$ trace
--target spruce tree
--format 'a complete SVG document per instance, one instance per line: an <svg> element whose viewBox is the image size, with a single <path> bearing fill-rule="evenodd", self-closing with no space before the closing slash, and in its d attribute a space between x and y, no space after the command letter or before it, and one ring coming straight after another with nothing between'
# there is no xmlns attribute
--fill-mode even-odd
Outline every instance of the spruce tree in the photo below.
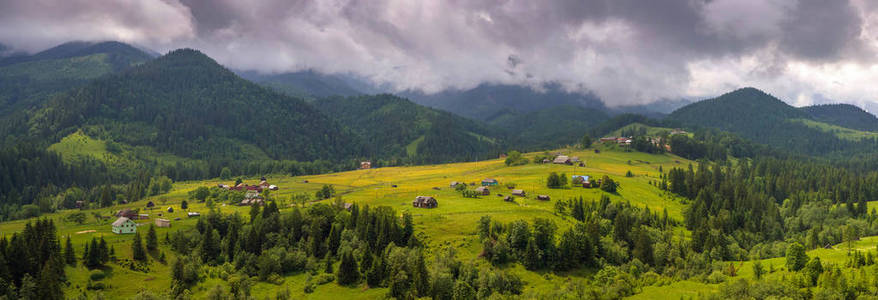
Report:
<svg viewBox="0 0 878 300"><path fill-rule="evenodd" d="M75 251L72 244L71 237L68 235L66 240L64 252L65 263L71 266L75 266L76 264L76 256Z"/></svg>
<svg viewBox="0 0 878 300"><path fill-rule="evenodd" d="M142 240L139 234L139 232L135 232L132 244L132 249L133 259L137 261L144 261L147 259L146 252L142 243Z"/></svg>
<svg viewBox="0 0 878 300"><path fill-rule="evenodd" d="M157 235L154 226L151 224L148 231L147 235L146 244L146 248L151 251L156 250L158 245Z"/></svg>
<svg viewBox="0 0 878 300"><path fill-rule="evenodd" d="M325 267L324 272L328 274L332 274L333 272L333 260L331 254L332 253L327 252L325 258Z"/></svg>
<svg viewBox="0 0 878 300"><path fill-rule="evenodd" d="M341 285L349 285L354 284L358 282L360 277L359 270L356 261L350 251L346 251L342 256L342 258L337 274L338 283Z"/></svg>

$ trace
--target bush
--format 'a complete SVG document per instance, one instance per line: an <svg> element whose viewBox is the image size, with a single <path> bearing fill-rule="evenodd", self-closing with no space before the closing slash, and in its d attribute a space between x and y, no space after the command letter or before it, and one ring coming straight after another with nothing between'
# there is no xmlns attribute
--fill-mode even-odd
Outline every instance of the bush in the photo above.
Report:
<svg viewBox="0 0 878 300"><path fill-rule="evenodd" d="M107 276L106 275L103 271L99 270L94 270L90 272L89 278L94 281L99 281L105 278Z"/></svg>
<svg viewBox="0 0 878 300"><path fill-rule="evenodd" d="M723 272L716 270L718 271L713 271L706 279L707 283L716 284L722 283L726 281L727 280L727 276L722 273Z"/></svg>

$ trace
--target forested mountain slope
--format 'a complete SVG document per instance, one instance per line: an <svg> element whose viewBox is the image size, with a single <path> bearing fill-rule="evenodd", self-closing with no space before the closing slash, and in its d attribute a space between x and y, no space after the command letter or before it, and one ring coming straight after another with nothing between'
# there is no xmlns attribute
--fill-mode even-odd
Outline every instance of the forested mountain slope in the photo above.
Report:
<svg viewBox="0 0 878 300"><path fill-rule="evenodd" d="M510 109L516 112L527 113L561 105L572 105L593 108L604 109L604 104L597 96L590 94L573 93L565 91L558 84L548 84L543 86L543 90L538 91L526 86L489 84L482 84L472 89L466 90L452 90L431 94L426 94L418 92L405 92L400 94L415 102L424 105L452 112L459 115L479 120L486 120L505 109Z"/></svg>
<svg viewBox="0 0 878 300"><path fill-rule="evenodd" d="M715 128L735 133L753 141L778 147L785 150L813 155L824 155L834 153L868 152L874 150L875 139L859 142L846 141L831 133L807 126L794 119L811 119L811 115L804 111L791 106L772 96L754 88L744 88L723 95L716 98L702 101L680 108L668 116L668 120L688 126Z"/></svg>
<svg viewBox="0 0 878 300"><path fill-rule="evenodd" d="M489 127L484 124L457 116L450 113L425 107L394 95L382 94L380 95L352 97L333 97L316 100L313 105L330 116L336 118L364 140L367 156L386 159L407 157L416 162L435 162L457 160L470 160L495 156L499 151L502 140L500 131Z"/></svg>
<svg viewBox="0 0 878 300"><path fill-rule="evenodd" d="M856 106L848 104L824 104L804 107L800 108L807 113L815 120L852 129L867 131L878 131L878 118L874 115Z"/></svg>
<svg viewBox="0 0 878 300"><path fill-rule="evenodd" d="M240 76L264 86L269 87L287 95L303 98L319 98L333 96L354 96L364 94L364 91L358 90L354 83L348 81L345 77L333 75L322 74L312 70L278 74L262 74L254 72L238 72Z"/></svg>
<svg viewBox="0 0 878 300"><path fill-rule="evenodd" d="M566 145L575 144L590 128L608 120L609 116L603 111L595 108L586 108L576 105L561 105L527 113L509 113L491 120L490 124L507 130L513 142L525 150L537 150Z"/></svg>
<svg viewBox="0 0 878 300"><path fill-rule="evenodd" d="M29 137L53 142L81 128L89 135L131 145L143 145L184 157L202 159L248 159L241 147L254 145L274 159L314 160L320 158L345 158L360 153L359 141L333 121L300 99L284 96L240 78L200 52L189 49L181 49L116 75L97 80L85 86L56 97L35 111L26 124Z"/></svg>
<svg viewBox="0 0 878 300"><path fill-rule="evenodd" d="M153 59L150 54L129 45L117 42L90 43L84 42L74 42L65 44L31 55L16 55L0 59L0 116L9 114L19 109L37 105L48 98L52 94L66 90L107 74L121 71L129 67Z"/></svg>

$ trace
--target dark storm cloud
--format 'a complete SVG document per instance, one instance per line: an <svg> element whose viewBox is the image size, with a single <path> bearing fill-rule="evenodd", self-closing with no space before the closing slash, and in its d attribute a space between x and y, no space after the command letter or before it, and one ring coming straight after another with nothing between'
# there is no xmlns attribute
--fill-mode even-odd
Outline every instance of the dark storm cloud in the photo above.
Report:
<svg viewBox="0 0 878 300"><path fill-rule="evenodd" d="M178 47L197 47L230 67L275 72L312 69L324 72L349 72L398 89L417 89L433 92L449 88L469 88L484 82L535 85L552 80L572 90L593 91L611 105L650 101L655 99L718 94L732 86L753 85L787 97L790 102L809 101L800 95L815 95L864 101L876 93L859 85L858 77L878 76L869 66L875 64L877 6L870 0L823 1L819 0L566 0L552 1L506 0L468 1L463 0L431 1L384 0L364 1L342 0L311 1L165 0L118 0L24 1L0 0L0 41L16 49L32 51L68 40L114 39L147 45L163 52ZM807 72L820 72L821 81L804 76ZM847 81L843 86L820 82Z"/></svg>

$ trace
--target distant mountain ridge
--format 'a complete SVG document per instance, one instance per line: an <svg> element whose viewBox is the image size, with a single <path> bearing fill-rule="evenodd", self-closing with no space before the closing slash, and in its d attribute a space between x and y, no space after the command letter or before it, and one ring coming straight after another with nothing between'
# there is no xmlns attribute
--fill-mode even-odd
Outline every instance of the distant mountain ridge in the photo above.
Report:
<svg viewBox="0 0 878 300"><path fill-rule="evenodd" d="M48 99L50 95L84 84L89 81L111 73L115 73L152 59L151 55L135 47L117 42L90 43L86 42L73 42L60 45L32 55L25 55L17 54L0 59L0 119L22 109L37 105Z"/></svg>
<svg viewBox="0 0 878 300"><path fill-rule="evenodd" d="M854 105L846 104L823 104L804 107L801 109L809 114L815 120L852 129L877 132L878 130L878 118L874 115Z"/></svg>
<svg viewBox="0 0 878 300"><path fill-rule="evenodd" d="M824 108L810 109L800 109L791 106L773 96L754 88L742 88L714 98L694 103L681 108L670 114L667 119L688 126L716 128L738 134L753 141L778 147L795 152L813 155L823 155L836 152L867 151L872 145L843 140L832 133L808 126L800 122L795 122L796 118L818 121L809 111L822 112Z"/></svg>
<svg viewBox="0 0 878 300"><path fill-rule="evenodd" d="M82 128L90 135L126 144L148 146L183 157L199 159L247 159L246 152L242 147L254 146L274 159L308 160L352 157L361 152L359 140L336 123L302 100L281 95L240 78L199 51L188 49L181 49L118 74L97 80L85 86L56 97L34 112L27 123L27 132L34 137L55 141Z"/></svg>

